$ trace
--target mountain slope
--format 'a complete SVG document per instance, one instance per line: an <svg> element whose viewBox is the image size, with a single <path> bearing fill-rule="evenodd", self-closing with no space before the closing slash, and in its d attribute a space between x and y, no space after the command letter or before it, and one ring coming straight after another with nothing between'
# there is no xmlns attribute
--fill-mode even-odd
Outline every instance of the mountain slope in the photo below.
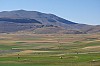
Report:
<svg viewBox="0 0 100 66"><path fill-rule="evenodd" d="M81 33L92 33L99 32L99 30L97 30L96 29L99 29L100 27L97 28L94 28L98 26L87 25L83 24L79 24L68 20L64 19L53 14L48 14L35 11L18 10L13 10L15 11L6 11L0 12L0 33L10 32L14 32L24 30L31 29L40 33L44 33L45 31L49 33L60 33L58 32L67 33L72 33L70 32L74 33L78 33L76 32ZM43 30L45 30L41 32L40 29ZM57 28L60 27L64 29ZM97 31L94 31L94 29L96 30Z"/></svg>

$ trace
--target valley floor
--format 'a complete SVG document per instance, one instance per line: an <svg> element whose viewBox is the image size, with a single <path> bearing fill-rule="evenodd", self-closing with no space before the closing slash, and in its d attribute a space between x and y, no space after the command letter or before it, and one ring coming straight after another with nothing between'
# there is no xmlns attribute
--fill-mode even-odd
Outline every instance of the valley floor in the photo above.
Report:
<svg viewBox="0 0 100 66"><path fill-rule="evenodd" d="M0 66L100 66L100 34L19 34L15 33L17 34L0 34Z"/></svg>

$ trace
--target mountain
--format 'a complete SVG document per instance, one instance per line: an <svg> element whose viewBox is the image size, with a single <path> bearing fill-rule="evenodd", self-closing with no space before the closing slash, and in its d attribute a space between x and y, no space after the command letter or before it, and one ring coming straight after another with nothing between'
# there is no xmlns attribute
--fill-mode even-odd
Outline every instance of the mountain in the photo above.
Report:
<svg viewBox="0 0 100 66"><path fill-rule="evenodd" d="M15 11L4 11L0 12L0 33L7 33L12 32L23 31L28 30L32 31L36 33L65 33L72 34L76 33L74 34L87 33L91 33L100 32L100 26L95 26L83 24L79 24L75 22L70 21L57 16L53 14L48 14L35 11L18 10L17 10L13 10Z"/></svg>
<svg viewBox="0 0 100 66"><path fill-rule="evenodd" d="M78 24L64 19L52 14L47 14L35 11L30 11L20 10L16 10L14 11L6 11L0 12L0 18L12 19L34 19L41 22L41 23L46 24L50 24L54 23L59 22L67 24ZM4 19L2 19L2 20L3 20ZM0 21L1 21L1 20L0 19Z"/></svg>

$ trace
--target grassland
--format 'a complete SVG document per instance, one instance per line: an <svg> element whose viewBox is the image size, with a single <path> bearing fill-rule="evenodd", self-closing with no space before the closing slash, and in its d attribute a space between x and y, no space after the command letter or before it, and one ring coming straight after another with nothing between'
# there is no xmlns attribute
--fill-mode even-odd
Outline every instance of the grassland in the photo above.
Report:
<svg viewBox="0 0 100 66"><path fill-rule="evenodd" d="M100 34L0 34L0 66L100 66Z"/></svg>

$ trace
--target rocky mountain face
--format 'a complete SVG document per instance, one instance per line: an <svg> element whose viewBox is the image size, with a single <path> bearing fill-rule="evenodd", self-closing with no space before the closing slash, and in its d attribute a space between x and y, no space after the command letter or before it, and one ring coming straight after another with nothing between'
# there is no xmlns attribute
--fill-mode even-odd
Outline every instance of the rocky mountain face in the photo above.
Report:
<svg viewBox="0 0 100 66"><path fill-rule="evenodd" d="M0 12L0 33L5 33L14 32L26 30L30 30L29 29L35 33L41 33L39 34L44 33L44 34L47 33L61 33L76 34L89 33L93 33L100 32L100 26L95 26L83 24L79 24L68 20L64 19L53 14L48 14L35 11L18 10L17 10L13 10L15 11L6 11Z"/></svg>

